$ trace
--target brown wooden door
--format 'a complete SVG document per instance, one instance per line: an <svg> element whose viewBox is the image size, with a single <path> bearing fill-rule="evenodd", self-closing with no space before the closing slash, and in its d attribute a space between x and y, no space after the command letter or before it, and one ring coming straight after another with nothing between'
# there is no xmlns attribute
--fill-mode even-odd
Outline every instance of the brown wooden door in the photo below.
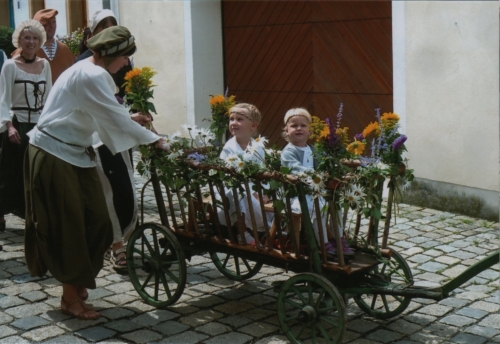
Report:
<svg viewBox="0 0 500 344"><path fill-rule="evenodd" d="M340 104L344 103L344 116L342 125L349 126L351 136L361 131L365 125L374 120L375 108L381 108L383 112L392 111L392 41L391 2L355 1L349 2L327 1L223 1L223 14L225 83L230 93L236 95L238 101L255 104L264 115L259 131L280 147L286 143L280 138L285 111L293 107L303 107L308 109L313 116L335 118Z"/></svg>

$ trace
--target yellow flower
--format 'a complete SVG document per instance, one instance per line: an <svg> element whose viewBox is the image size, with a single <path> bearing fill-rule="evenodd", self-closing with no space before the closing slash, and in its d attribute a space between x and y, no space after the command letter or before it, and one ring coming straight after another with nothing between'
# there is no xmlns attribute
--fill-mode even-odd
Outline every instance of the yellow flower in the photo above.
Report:
<svg viewBox="0 0 500 344"><path fill-rule="evenodd" d="M131 71L127 72L124 78L124 80L128 81L129 80L140 75L141 73L141 69L137 68L133 68Z"/></svg>
<svg viewBox="0 0 500 344"><path fill-rule="evenodd" d="M384 113L381 117L381 119L383 122L386 121L399 121L400 117L397 114L389 112L388 113Z"/></svg>
<svg viewBox="0 0 500 344"><path fill-rule="evenodd" d="M327 139L330 133L329 127L327 126L325 126L320 133L318 137L318 141L324 138Z"/></svg>
<svg viewBox="0 0 500 344"><path fill-rule="evenodd" d="M362 133L365 138L373 132L375 132L375 135L380 135L380 127L378 122L372 122L364 129Z"/></svg>
<svg viewBox="0 0 500 344"><path fill-rule="evenodd" d="M347 127L343 127L345 128L340 128L336 129L336 134L339 138L343 146L347 146L349 143L348 130L350 129Z"/></svg>
<svg viewBox="0 0 500 344"><path fill-rule="evenodd" d="M388 130L392 130L396 125L399 121L400 117L396 114L390 112L388 113L384 113L381 117L381 122L384 129Z"/></svg>
<svg viewBox="0 0 500 344"><path fill-rule="evenodd" d="M364 151L366 146L365 145L363 142L357 141L355 138L355 141L354 141L347 146L347 151L353 154L357 155L361 155Z"/></svg>
<svg viewBox="0 0 500 344"><path fill-rule="evenodd" d="M225 98L223 95L215 95L217 96L212 96L209 101L211 105L211 106L215 106L219 104L224 103L226 99Z"/></svg>
<svg viewBox="0 0 500 344"><path fill-rule="evenodd" d="M325 139L328 138L329 132L330 134L329 129L325 121L321 120L320 118L316 116L312 116L312 122L309 127L310 131L310 137L308 137L312 140L315 140L316 142L320 141L325 138Z"/></svg>

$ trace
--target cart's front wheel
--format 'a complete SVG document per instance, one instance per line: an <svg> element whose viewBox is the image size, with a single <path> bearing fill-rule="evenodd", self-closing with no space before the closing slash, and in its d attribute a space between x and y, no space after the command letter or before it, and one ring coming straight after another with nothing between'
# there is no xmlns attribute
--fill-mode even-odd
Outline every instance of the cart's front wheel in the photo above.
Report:
<svg viewBox="0 0 500 344"><path fill-rule="evenodd" d="M146 303L159 308L168 306L176 302L182 294L186 283L186 264L184 254L181 246L174 234L166 227L150 223L146 223L138 227L132 234L128 242L127 249L127 264L131 282L138 293L142 297Z"/></svg>
<svg viewBox="0 0 500 344"><path fill-rule="evenodd" d="M363 311L369 315L379 319L386 319L391 318L400 314L406 309L411 301L411 297L391 295L370 294L354 295L355 302ZM376 280L389 284L413 284L413 276L410 268L403 257L396 251L391 248L392 254L392 258L374 268L369 274L373 276Z"/></svg>
<svg viewBox="0 0 500 344"><path fill-rule="evenodd" d="M345 309L345 305L340 294L333 284L322 276L312 273L303 273L292 277L283 284L279 293L278 300L278 316L280 324L285 334L292 343L301 343L309 338L312 343L340 343L345 332L347 320L347 315Z"/></svg>
<svg viewBox="0 0 500 344"><path fill-rule="evenodd" d="M262 263L257 262L240 257L238 255L216 252L211 252L210 255L213 262L216 267L223 275L232 280L238 281L242 281L250 278L254 276L259 272L263 265Z"/></svg>

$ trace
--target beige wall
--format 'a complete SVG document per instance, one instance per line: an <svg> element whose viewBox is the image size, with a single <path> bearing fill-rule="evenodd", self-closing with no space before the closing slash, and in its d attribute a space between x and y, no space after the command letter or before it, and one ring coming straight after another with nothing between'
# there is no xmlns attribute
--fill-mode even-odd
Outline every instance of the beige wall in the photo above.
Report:
<svg viewBox="0 0 500 344"><path fill-rule="evenodd" d="M415 175L423 179L460 185L466 187L499 192L499 51L498 46L499 34L498 2L474 1L423 1L419 2L393 2L394 70L394 96L395 112L401 114L404 128L409 138L407 144L410 167L415 169Z"/></svg>
<svg viewBox="0 0 500 344"><path fill-rule="evenodd" d="M221 15L220 0L171 1L141 1L119 1L120 24L128 27L137 39L138 50L134 57L136 67L151 66L159 73L153 78L156 85L154 103L158 112L154 124L160 133L169 133L181 129L181 125L187 123L207 126L208 122L202 122L202 118L210 116L209 95L223 92L223 68Z"/></svg>
<svg viewBox="0 0 500 344"><path fill-rule="evenodd" d="M179 130L181 125L187 122L186 111L186 80L184 34L184 6L182 1L120 1L119 13L120 24L127 27L136 38L138 50L134 56L135 67L151 66L159 73L154 78L154 82L157 86L154 92L154 103L159 115L154 115L154 125L161 134Z"/></svg>

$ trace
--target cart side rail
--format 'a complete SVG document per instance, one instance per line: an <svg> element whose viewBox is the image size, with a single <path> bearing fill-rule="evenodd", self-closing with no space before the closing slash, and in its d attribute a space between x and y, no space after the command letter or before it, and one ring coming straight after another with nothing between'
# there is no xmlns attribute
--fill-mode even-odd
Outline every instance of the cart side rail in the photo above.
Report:
<svg viewBox="0 0 500 344"><path fill-rule="evenodd" d="M342 220L334 218L337 213L334 202L330 202L322 210L317 197L314 201L313 214L309 213L310 205L306 199L305 186L292 176L268 173L247 178L238 185L229 186L208 178L211 168L201 165L191 164L191 169L196 169L207 177L204 185L189 182L176 189L170 187L158 175L155 168L151 168L151 180L162 224L170 228L179 234L213 242L218 241L222 244L229 244L234 247L243 247L265 253L271 251L289 259L292 255L296 260L305 259L309 260L313 271L320 273L323 266L337 265L346 271L350 271L344 260L338 231L333 228L334 222ZM335 235L337 244L338 262L332 262L324 248L328 239L317 233L324 233L323 224L331 237ZM291 207L296 198L300 205L301 215L294 212ZM249 232L255 240L255 246L249 244L245 237L245 232ZM319 217L324 216L327 221L317 221L316 227L312 224L314 216ZM218 173L235 174L232 170L218 168ZM272 223L265 221L268 214L272 214ZM243 215L239 205L244 204L246 209ZM299 240L301 231L307 240ZM273 204L281 204L280 210ZM259 202L252 202L254 197ZM318 244L316 237L321 240ZM229 222L233 226L226 226Z"/></svg>

